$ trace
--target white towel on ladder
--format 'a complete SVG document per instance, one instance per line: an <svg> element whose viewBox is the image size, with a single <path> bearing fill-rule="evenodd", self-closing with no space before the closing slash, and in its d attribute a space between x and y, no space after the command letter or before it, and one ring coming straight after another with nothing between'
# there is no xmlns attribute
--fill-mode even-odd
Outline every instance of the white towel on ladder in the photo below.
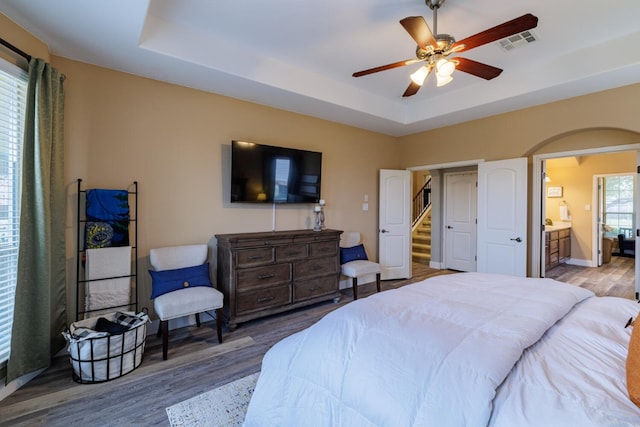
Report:
<svg viewBox="0 0 640 427"><path fill-rule="evenodd" d="M104 313L113 312L116 308L98 311L92 311L108 307L117 307L125 310L130 302L131 272L131 246L88 249L86 253L85 276L85 311L91 311L85 317L93 317Z"/></svg>

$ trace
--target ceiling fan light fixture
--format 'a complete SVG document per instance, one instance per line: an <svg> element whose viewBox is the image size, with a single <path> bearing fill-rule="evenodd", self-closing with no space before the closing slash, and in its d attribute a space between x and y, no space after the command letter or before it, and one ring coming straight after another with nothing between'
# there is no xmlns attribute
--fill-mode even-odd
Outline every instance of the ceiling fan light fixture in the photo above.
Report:
<svg viewBox="0 0 640 427"><path fill-rule="evenodd" d="M442 75L438 73L436 73L437 85L437 87L440 87L445 85L449 83L453 80L452 76L448 75Z"/></svg>
<svg viewBox="0 0 640 427"><path fill-rule="evenodd" d="M455 63L444 58L441 59L436 62L436 70L438 74L438 75L445 76L451 76L452 74L455 70Z"/></svg>
<svg viewBox="0 0 640 427"><path fill-rule="evenodd" d="M428 66L423 66L410 75L411 80L416 84L422 86L425 80L428 75L430 70Z"/></svg>

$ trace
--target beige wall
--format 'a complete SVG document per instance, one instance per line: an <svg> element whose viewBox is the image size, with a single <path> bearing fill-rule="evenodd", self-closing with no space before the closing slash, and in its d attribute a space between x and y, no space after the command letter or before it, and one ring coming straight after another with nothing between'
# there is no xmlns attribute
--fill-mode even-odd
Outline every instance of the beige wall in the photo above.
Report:
<svg viewBox="0 0 640 427"><path fill-rule="evenodd" d="M229 204L230 144L232 139L321 151L323 156L322 196L326 201L326 223L329 228L361 231L368 250L374 257L377 252L377 217L378 169L399 167L397 143L394 138L334 123L110 70L54 56L53 65L66 75L65 136L65 174L69 189L67 224L70 294L75 286L75 251L77 191L76 180L81 177L85 188L125 188L137 180L139 184L138 248L143 305L149 306L148 252L150 248L168 245L210 242L215 234L272 230L272 206ZM278 206L274 209L276 230L307 229L312 227L312 205ZM365 194L369 196L370 211L362 211L361 206Z"/></svg>
<svg viewBox="0 0 640 427"><path fill-rule="evenodd" d="M547 186L562 187L563 195L559 198L552 198L546 197L546 212L545 217L551 219L555 222L559 221L559 206L566 201L571 216L572 234L572 249L571 258L577 261L591 261L592 257L594 232L593 223L594 210L597 214L597 206L593 206L594 184L594 176L626 173L634 174L636 166L636 153L631 151L617 153L548 160L546 166L547 174L552 180Z"/></svg>
<svg viewBox="0 0 640 427"><path fill-rule="evenodd" d="M628 143L632 140L640 142L638 135L631 137L599 138L602 132L625 134L640 132L640 121L636 118L640 107L640 84L628 86L525 109L420 133L400 138L402 167L412 167L475 159L496 160L527 156L534 154Z"/></svg>
<svg viewBox="0 0 640 427"><path fill-rule="evenodd" d="M49 61L50 57L48 47L45 43L36 38L2 14L0 14L0 37L11 44L15 47L32 56L38 58L42 58ZM0 57L18 66L25 66L26 60L11 51L3 46L0 46Z"/></svg>

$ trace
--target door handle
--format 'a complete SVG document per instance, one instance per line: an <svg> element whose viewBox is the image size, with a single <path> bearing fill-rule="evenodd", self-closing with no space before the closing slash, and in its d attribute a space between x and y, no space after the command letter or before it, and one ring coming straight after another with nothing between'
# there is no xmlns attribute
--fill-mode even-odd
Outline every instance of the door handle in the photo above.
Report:
<svg viewBox="0 0 640 427"><path fill-rule="evenodd" d="M511 241L522 242L522 239L519 237L515 238L512 238L510 239Z"/></svg>
<svg viewBox="0 0 640 427"><path fill-rule="evenodd" d="M381 233L387 233L390 231L383 229L379 231L381 231Z"/></svg>
<svg viewBox="0 0 640 427"><path fill-rule="evenodd" d="M453 227L448 225L447 228L448 229L453 229Z"/></svg>

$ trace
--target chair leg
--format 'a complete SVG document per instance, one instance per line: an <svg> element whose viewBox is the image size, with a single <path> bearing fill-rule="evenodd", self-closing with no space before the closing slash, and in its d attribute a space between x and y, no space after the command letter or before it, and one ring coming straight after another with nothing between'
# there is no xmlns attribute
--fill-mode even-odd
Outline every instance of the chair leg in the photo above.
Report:
<svg viewBox="0 0 640 427"><path fill-rule="evenodd" d="M160 326L159 331L161 328L162 337L163 359L163 360L167 360L168 352L168 320L164 320L160 322Z"/></svg>
<svg viewBox="0 0 640 427"><path fill-rule="evenodd" d="M200 321L200 317L199 313L196 313L195 315L196 323L197 327L200 327L201 325Z"/></svg>
<svg viewBox="0 0 640 427"><path fill-rule="evenodd" d="M222 308L218 308L217 310L216 308L216 326L217 330L218 340L221 345L222 341L222 320L223 312Z"/></svg>
<svg viewBox="0 0 640 427"><path fill-rule="evenodd" d="M354 300L357 300L357 285L358 287L357 277L353 277L352 280L352 284Z"/></svg>
<svg viewBox="0 0 640 427"><path fill-rule="evenodd" d="M162 336L162 321L159 322L161 323L159 323L157 332L156 337L158 337L158 338Z"/></svg>
<svg viewBox="0 0 640 427"><path fill-rule="evenodd" d="M381 290L381 284L380 279L381 275L382 274L378 273L376 275L376 280L377 292L380 292Z"/></svg>

